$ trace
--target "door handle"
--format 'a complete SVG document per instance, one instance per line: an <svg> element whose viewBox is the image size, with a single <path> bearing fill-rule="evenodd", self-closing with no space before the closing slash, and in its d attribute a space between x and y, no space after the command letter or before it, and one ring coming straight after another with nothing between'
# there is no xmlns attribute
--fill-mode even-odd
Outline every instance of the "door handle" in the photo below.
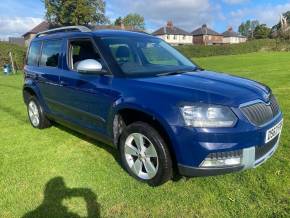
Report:
<svg viewBox="0 0 290 218"><path fill-rule="evenodd" d="M67 86L68 84L64 81L60 81L60 85L63 86Z"/></svg>
<svg viewBox="0 0 290 218"><path fill-rule="evenodd" d="M39 76L36 72L35 74L31 74L31 78L35 80L38 80Z"/></svg>

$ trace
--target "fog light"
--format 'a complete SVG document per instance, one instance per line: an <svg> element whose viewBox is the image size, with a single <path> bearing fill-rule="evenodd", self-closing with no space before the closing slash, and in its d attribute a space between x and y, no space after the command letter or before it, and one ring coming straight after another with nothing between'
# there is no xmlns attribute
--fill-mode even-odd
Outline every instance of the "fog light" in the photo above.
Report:
<svg viewBox="0 0 290 218"><path fill-rule="evenodd" d="M241 157L230 157L221 159L211 158L206 158L202 163L200 166L203 167L216 167L231 166L240 165L241 163Z"/></svg>

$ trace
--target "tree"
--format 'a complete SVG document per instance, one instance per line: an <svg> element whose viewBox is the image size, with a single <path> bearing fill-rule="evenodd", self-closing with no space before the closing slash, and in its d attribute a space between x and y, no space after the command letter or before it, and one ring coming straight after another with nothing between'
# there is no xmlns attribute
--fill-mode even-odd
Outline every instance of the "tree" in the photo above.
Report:
<svg viewBox="0 0 290 218"><path fill-rule="evenodd" d="M114 25L117 26L121 26L122 22L122 17L119 17L115 20Z"/></svg>
<svg viewBox="0 0 290 218"><path fill-rule="evenodd" d="M125 18L124 16L123 22L125 26L129 26L136 29L143 30L145 29L145 24L144 17L136 13L132 13L128 14Z"/></svg>
<svg viewBox="0 0 290 218"><path fill-rule="evenodd" d="M96 24L106 23L108 20L105 15L105 4L104 0L44 0L45 7L46 11L46 18L49 23L54 26L80 25L84 25L86 26Z"/></svg>
<svg viewBox="0 0 290 218"><path fill-rule="evenodd" d="M282 25L280 20L279 23L273 26L271 30L271 35L273 38L277 38L290 39L290 29L282 29ZM285 17L288 24L288 28L290 25L290 11L286 11L288 12L283 13L283 17Z"/></svg>
<svg viewBox="0 0 290 218"><path fill-rule="evenodd" d="M259 21L255 20L251 21L252 20L247 20L244 24L244 22L240 25L238 30L240 34L249 38L253 38L253 34L255 29L259 24Z"/></svg>
<svg viewBox="0 0 290 218"><path fill-rule="evenodd" d="M271 29L266 26L266 24L260 24L262 25L258 25L255 29L253 33L254 38L257 39L261 39L268 38L271 32Z"/></svg>

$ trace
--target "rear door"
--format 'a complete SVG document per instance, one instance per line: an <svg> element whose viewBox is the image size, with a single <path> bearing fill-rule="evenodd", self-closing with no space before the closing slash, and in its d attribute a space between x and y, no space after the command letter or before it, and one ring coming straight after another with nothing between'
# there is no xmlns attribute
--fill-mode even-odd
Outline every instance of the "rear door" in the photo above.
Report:
<svg viewBox="0 0 290 218"><path fill-rule="evenodd" d="M54 103L54 102L59 100L60 89L59 88L59 73L61 69L62 65L61 58L61 54L63 43L63 39L53 39L51 40L44 40L42 43L41 56L40 54L39 65L37 75L38 86L39 86L42 95L51 113L57 114L59 109Z"/></svg>

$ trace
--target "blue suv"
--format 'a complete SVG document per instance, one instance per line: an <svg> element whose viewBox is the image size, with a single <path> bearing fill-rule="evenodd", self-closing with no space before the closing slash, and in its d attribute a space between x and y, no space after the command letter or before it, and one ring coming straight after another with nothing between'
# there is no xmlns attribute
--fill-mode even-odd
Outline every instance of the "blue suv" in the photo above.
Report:
<svg viewBox="0 0 290 218"><path fill-rule="evenodd" d="M53 121L114 146L119 150L122 167L132 176L151 185L159 185L171 179L174 171L186 176L201 176L223 174L257 167L270 157L278 147L282 126L282 115L275 97L267 86L254 81L221 73L203 70L161 39L144 33L122 31L102 30L93 32L82 26L74 26L55 29L40 33L32 40L27 55L23 93L28 112L29 119L33 127L41 129L49 127Z"/></svg>

